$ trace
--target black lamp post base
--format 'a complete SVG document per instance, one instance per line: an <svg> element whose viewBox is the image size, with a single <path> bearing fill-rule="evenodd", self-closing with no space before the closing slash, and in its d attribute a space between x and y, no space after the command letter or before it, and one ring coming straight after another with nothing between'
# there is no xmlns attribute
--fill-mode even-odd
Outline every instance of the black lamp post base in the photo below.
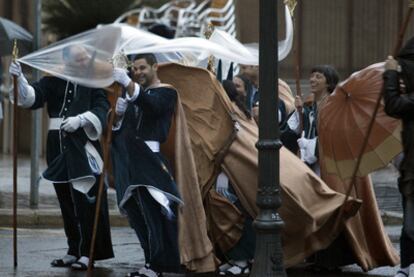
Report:
<svg viewBox="0 0 414 277"><path fill-rule="evenodd" d="M262 221L257 219L253 222L256 229L256 245L255 258L250 276L253 277L286 277L287 275L283 265L283 255L280 234L283 227L283 221L277 219L281 218L276 214L276 221Z"/></svg>

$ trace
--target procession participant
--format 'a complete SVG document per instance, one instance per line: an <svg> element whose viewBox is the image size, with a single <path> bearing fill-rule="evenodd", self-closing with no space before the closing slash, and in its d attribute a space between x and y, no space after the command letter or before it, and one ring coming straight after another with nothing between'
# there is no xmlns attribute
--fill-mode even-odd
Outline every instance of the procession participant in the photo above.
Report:
<svg viewBox="0 0 414 277"><path fill-rule="evenodd" d="M77 270L86 270L89 260L89 256L96 205L99 179L102 172L102 163L99 139L105 124L109 105L104 90L90 88L52 76L46 76L37 82L30 85L23 74L19 62L12 62L9 70L12 75L17 76L18 86L18 105L24 108L37 109L46 106L50 120L47 141L47 151L46 156L48 167L41 176L53 183L59 202L64 224L64 228L68 244L68 249L66 255L51 262L52 267L70 267ZM112 248L106 192L104 190L102 200L96 240L95 261L114 257ZM85 48L78 45L72 45L63 49L63 57L65 69L78 70L84 72L89 68L91 61Z"/></svg>
<svg viewBox="0 0 414 277"><path fill-rule="evenodd" d="M237 276L249 274L251 269L251 262L254 258L254 253L256 241L256 236L253 227L253 219L243 207L234 190L233 186L224 172L222 172L217 176L216 187L217 193L224 197L234 205L238 210L242 218L243 223L242 226L243 229L240 237L235 245L229 249L221 249L225 260L223 264L217 269L219 276ZM224 80L222 84L224 89L232 102L236 105L248 120L252 119L252 117L241 98L236 86L232 81Z"/></svg>
<svg viewBox="0 0 414 277"><path fill-rule="evenodd" d="M389 265L394 266L398 261L398 257L385 231L378 208L371 180L368 176L357 177L356 186L358 189L358 194L352 194L352 198L358 198L362 200L362 204L357 214L346 221L344 229L329 246L315 253L315 254L307 260L314 263L308 268L313 271L329 271L333 272L340 271L342 266L357 263L364 270L369 270L376 267ZM301 149L302 158L309 166L319 173L323 181L333 190L340 193L346 193L346 187L343 181L336 176L327 172L325 163L318 158L323 154L323 144L319 144L318 137L318 129L321 123L318 117L318 111L322 109L324 105L328 105L328 100L336 85L339 79L335 69L332 66L322 65L313 67L310 78L311 90L314 100L310 107L304 110L304 135L297 141ZM328 116L325 120L329 120Z"/></svg>
<svg viewBox="0 0 414 277"><path fill-rule="evenodd" d="M338 74L333 66L325 65L319 65L312 68L309 80L310 84L310 90L314 97L314 101L309 105L303 105L302 99L298 96L295 97L295 104L296 108L303 108L303 135L300 134L301 130L299 128L299 113L297 112L293 113L288 122L289 127L298 135L298 144L300 151L302 160L306 163L320 176L320 170L318 161L317 132L318 108L320 103L326 99L334 90L339 80Z"/></svg>
<svg viewBox="0 0 414 277"><path fill-rule="evenodd" d="M236 75L233 79L233 82L236 87L236 89L239 94L241 99L242 99L246 106L250 113L251 111L252 113L253 103L253 94L254 94L256 89L255 89L253 85L247 77L243 75L239 74L240 75Z"/></svg>
<svg viewBox="0 0 414 277"><path fill-rule="evenodd" d="M410 265L414 263L414 166L414 154L413 141L412 137L414 132L413 124L414 118L412 111L414 107L414 80L413 76L414 68L414 38L411 38L401 50L396 58L388 57L385 64L385 71L383 75L384 81L384 89L383 94L385 105L385 112L391 116L402 120L403 128L402 134L403 154L402 159L399 166L400 176L398 180L399 189L402 196L403 216L403 227L401 231L400 244L401 267L395 277L406 277L410 276Z"/></svg>
<svg viewBox="0 0 414 277"><path fill-rule="evenodd" d="M167 161L160 152L160 144L166 141L172 122L177 100L177 92L169 85L162 84L157 75L158 65L154 54L140 54L135 56L132 68L132 81L126 71L118 68L114 68L114 79L120 83L126 90L126 97L118 99L116 107L117 120L113 129L112 161L119 206L122 212L127 215L131 227L135 230L145 254L145 266L137 271L130 273L126 276L161 276L163 272L178 272L180 265L180 258L178 245L177 214L177 207L181 200Z"/></svg>
<svg viewBox="0 0 414 277"><path fill-rule="evenodd" d="M233 82L242 99L244 99L246 106L257 123L259 120L259 87L258 89L259 81L259 70L258 66L242 65L241 70L242 74L237 75L233 78ZM298 149L296 141L297 140L296 135L289 130L287 123L289 116L294 111L293 102L293 98L289 87L287 83L280 79L278 81L279 90L278 113L278 117L280 132L280 138L284 146L288 148L292 152L296 153ZM289 106L287 104L291 97L293 105Z"/></svg>
<svg viewBox="0 0 414 277"><path fill-rule="evenodd" d="M249 80L249 81L252 86L252 90L247 97L246 102L247 106L250 108L256 106L258 101L259 101L259 66L255 65L245 65L241 64L240 67L240 75L244 76L245 78Z"/></svg>

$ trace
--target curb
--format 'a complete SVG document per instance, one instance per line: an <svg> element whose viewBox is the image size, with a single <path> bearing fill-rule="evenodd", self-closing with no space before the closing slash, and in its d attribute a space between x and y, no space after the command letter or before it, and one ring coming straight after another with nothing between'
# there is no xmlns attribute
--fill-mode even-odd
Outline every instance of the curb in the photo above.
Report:
<svg viewBox="0 0 414 277"><path fill-rule="evenodd" d="M60 209L17 209L17 226L20 228L34 227L37 228L63 228L63 223ZM111 226L118 227L124 227L129 226L127 218L121 215L118 210L109 210L110 220ZM0 209L0 227L12 227L13 221L13 209Z"/></svg>

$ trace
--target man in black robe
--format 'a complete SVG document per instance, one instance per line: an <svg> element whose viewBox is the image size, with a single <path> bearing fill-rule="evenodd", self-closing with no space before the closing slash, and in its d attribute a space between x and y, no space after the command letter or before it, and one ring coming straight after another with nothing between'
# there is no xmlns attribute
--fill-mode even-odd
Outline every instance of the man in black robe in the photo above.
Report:
<svg viewBox="0 0 414 277"><path fill-rule="evenodd" d="M383 75L384 83L384 95L385 111L388 115L402 120L403 130L401 134L402 137L403 151L404 156L399 166L400 176L398 180L399 191L402 195L403 217L403 227L401 232L400 243L401 268L395 277L408 277L410 272L410 265L414 263L414 139L414 43L414 38L411 38L400 51L396 59L389 57L385 64L385 71Z"/></svg>
<svg viewBox="0 0 414 277"><path fill-rule="evenodd" d="M101 149L98 141L105 123L109 106L105 92L101 89L94 89L86 87L52 76L46 76L30 86L23 74L19 63L13 62L10 67L10 73L18 77L18 105L24 108L35 109L41 108L46 104L50 120L47 141L47 160L48 168L43 172L42 177L53 182L63 216L64 228L68 243L68 250L66 255L51 262L52 267L73 267L71 269L86 270L89 260L89 255L96 205L96 197L98 190L98 182L102 169ZM105 191L102 198L102 203L96 239L95 261L114 257L111 241L107 200ZM72 66L76 65L81 70L89 65L89 55L82 46L71 46L63 49L64 61Z"/></svg>
<svg viewBox="0 0 414 277"><path fill-rule="evenodd" d="M170 128L177 101L177 92L170 86L161 83L157 75L158 66L155 56L151 54L142 54L135 57L132 69L132 82L125 70L114 68L114 80L123 85L126 90L126 97L118 99L116 107L117 120L113 129L112 158L114 176L120 210L127 216L131 226L135 231L144 251L146 265L136 272L132 272L127 276L159 276L164 272L178 272L180 265L180 259L178 247L177 212L177 206L181 201L177 188L166 160L160 153L160 144L166 141Z"/></svg>

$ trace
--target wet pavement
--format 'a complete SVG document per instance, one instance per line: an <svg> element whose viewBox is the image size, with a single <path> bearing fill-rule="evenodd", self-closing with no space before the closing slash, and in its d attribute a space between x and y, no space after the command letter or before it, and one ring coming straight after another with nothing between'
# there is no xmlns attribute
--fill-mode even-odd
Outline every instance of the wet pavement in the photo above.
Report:
<svg viewBox="0 0 414 277"><path fill-rule="evenodd" d="M54 268L50 267L50 262L54 259L61 256L65 253L66 247L65 237L63 229L18 229L18 267L13 269L12 250L12 230L9 228L0 228L0 277L14 276L23 277L35 276L56 277L60 276L77 277L86 276L86 273L63 268ZM112 237L114 248L115 258L105 261L98 261L94 270L94 277L119 277L124 276L129 272L134 271L145 263L142 251L133 230L127 227L120 227L118 228L112 228ZM362 272L359 267L355 265L344 267L342 273L331 273L331 274L307 272L304 268L304 264L288 270L288 276L293 277L311 277L322 276L331 277L340 276L347 277L368 276L372 277L387 276L393 276L399 267L384 267L373 270L367 273ZM399 232L399 226L395 227L386 227L395 243ZM213 274L168 274L167 276L216 276ZM397 249L399 244L394 244Z"/></svg>
<svg viewBox="0 0 414 277"><path fill-rule="evenodd" d="M19 188L18 201L19 211L32 217L31 212L39 217L39 222L32 220L27 224L28 228L18 228L18 267L13 269L12 250L12 230L3 226L10 226L3 221L11 216L2 218L1 213L10 214L12 189L11 166L11 156L1 156L0 161L0 277L16 276L20 277L33 276L47 277L70 276L77 277L86 276L86 272L79 272L63 268L52 268L49 263L54 259L62 256L66 250L66 243L63 229L59 228L61 224L60 214L53 186L43 181L40 182L40 189L39 210L29 210L30 172L30 159L26 157L19 157L18 182ZM115 258L105 261L100 261L96 263L93 277L118 277L125 276L127 272L135 271L144 264L144 256L134 232L128 227L112 227L112 239L114 247ZM400 218L401 212L400 196L396 184L398 173L391 165L372 174L373 183L380 210L384 213L388 213L394 218ZM315 273L306 271L303 264L287 271L287 277L315 277L324 276L328 277L387 276L394 276L399 267L383 267L364 273L358 266L353 265L342 268L343 272L339 273ZM400 226L390 226L385 226L397 250ZM116 217L120 217L116 206L115 193L111 188L108 192L109 204L111 211ZM215 274L170 274L164 276L215 276ZM125 219L118 224L111 217L112 226L125 226ZM24 226L21 214L19 218L20 227ZM41 229L35 227L41 226L40 222L46 222ZM44 161L41 161L41 170L45 167ZM412 269L411 275L414 276L414 269ZM51 224L52 220L56 224Z"/></svg>
<svg viewBox="0 0 414 277"><path fill-rule="evenodd" d="M74 271L66 268L54 268L50 266L50 262L54 259L63 256L67 251L66 241L63 229L18 229L18 266L15 270L13 267L12 244L12 230L9 228L0 228L0 276L17 276L21 277L32 276L69 276L73 277L86 276L85 272ZM112 236L115 255L116 258L97 262L94 272L94 276L110 277L123 276L127 273L135 270L144 263L143 253L133 230L129 228L112 228Z"/></svg>

